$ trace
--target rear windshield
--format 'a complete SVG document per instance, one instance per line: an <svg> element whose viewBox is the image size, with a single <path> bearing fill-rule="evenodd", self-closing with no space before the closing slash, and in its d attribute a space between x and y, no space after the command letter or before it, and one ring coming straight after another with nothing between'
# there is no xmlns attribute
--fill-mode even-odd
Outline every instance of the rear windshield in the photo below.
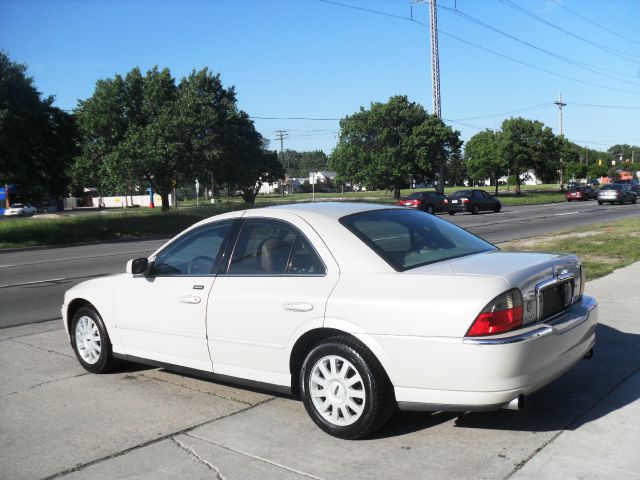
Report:
<svg viewBox="0 0 640 480"><path fill-rule="evenodd" d="M471 195L471 191L466 190L462 190L454 193L452 196L454 198L466 197Z"/></svg>
<svg viewBox="0 0 640 480"><path fill-rule="evenodd" d="M581 192L585 191L585 188L583 187L576 187L574 186L569 188L569 191L574 192Z"/></svg>
<svg viewBox="0 0 640 480"><path fill-rule="evenodd" d="M427 195L420 192L415 192L406 197L409 199L420 199Z"/></svg>
<svg viewBox="0 0 640 480"><path fill-rule="evenodd" d="M605 185L600 189L603 190L619 190L623 187L621 185L613 184L607 184L609 185Z"/></svg>
<svg viewBox="0 0 640 480"><path fill-rule="evenodd" d="M401 271L432 263L483 252L494 251L496 247L455 225L431 215L418 211L394 209L385 209L364 212L342 217L339 221L395 269Z"/></svg>

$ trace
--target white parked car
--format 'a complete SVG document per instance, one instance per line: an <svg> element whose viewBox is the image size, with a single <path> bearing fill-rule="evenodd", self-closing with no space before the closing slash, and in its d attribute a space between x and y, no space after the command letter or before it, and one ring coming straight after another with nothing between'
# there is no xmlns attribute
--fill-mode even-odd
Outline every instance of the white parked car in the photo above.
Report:
<svg viewBox="0 0 640 480"><path fill-rule="evenodd" d="M381 426L395 409L473 411L520 406L522 398L552 381L593 351L597 318L597 301L584 295L585 272L576 256L505 252L446 221L416 210L360 203L326 203L290 205L234 212L209 218L184 231L149 257L129 261L125 273L83 282L66 292L62 309L63 322L79 361L86 370L97 373L108 372L119 358L277 390L299 392L312 419L326 432L345 439L366 436Z"/></svg>
<svg viewBox="0 0 640 480"><path fill-rule="evenodd" d="M10 206L10 208L6 209L4 215L7 216L30 216L34 215L38 210L29 203L24 204L22 203L15 203Z"/></svg>

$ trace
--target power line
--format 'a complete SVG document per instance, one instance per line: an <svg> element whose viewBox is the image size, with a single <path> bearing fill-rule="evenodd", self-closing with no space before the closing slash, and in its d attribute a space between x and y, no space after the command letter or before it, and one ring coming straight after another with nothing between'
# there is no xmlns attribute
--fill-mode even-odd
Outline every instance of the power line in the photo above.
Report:
<svg viewBox="0 0 640 480"><path fill-rule="evenodd" d="M493 54L500 57L557 77L573 81L579 83L618 92L636 94L640 95L640 91L634 91L617 88L583 80L565 75L531 64L480 45L444 31L438 28L439 33L469 45ZM337 2L328 0L317 0L326 3L347 8L364 11L370 13L382 15L409 21L420 25L427 28L427 25L412 18L389 14L371 9L367 9Z"/></svg>
<svg viewBox="0 0 640 480"><path fill-rule="evenodd" d="M266 120L297 120L320 121L337 121L342 120L339 118L325 118L303 117L270 117L254 116L250 116L251 119ZM327 1L325 0L319 0L322 1Z"/></svg>
<svg viewBox="0 0 640 480"><path fill-rule="evenodd" d="M602 25L573 10L567 7L557 0L552 0L556 5L587 22L599 28L619 37L628 41L637 44L635 45L640 45L640 43L632 39Z"/></svg>
<svg viewBox="0 0 640 480"><path fill-rule="evenodd" d="M570 102L571 105L574 105L586 107L600 108L613 109L639 110L640 110L640 106L635 106L613 105L609 105L593 104L574 102Z"/></svg>
<svg viewBox="0 0 640 480"><path fill-rule="evenodd" d="M452 34L439 30L440 33L444 35L455 39L466 44L470 45L498 56L543 72L561 78L588 85L613 91L616 91L625 93L640 94L640 91L633 91L611 87L604 85L579 79L558 73L523 61L507 55L500 53L488 48L474 43Z"/></svg>
<svg viewBox="0 0 640 480"><path fill-rule="evenodd" d="M511 8L512 8L553 28L563 33L590 45L631 62L637 64L639 58L637 55L629 54L594 42L580 35L578 35L543 18L516 4L510 0L497 0Z"/></svg>
<svg viewBox="0 0 640 480"><path fill-rule="evenodd" d="M638 83L618 78L613 75L634 77L632 75L616 72L575 60L538 46L509 33L502 30L459 10L440 5L439 8L459 16L470 22L472 22L492 31L547 55L596 74L602 75L615 80L638 86Z"/></svg>
<svg viewBox="0 0 640 480"><path fill-rule="evenodd" d="M474 116L470 117L466 117L455 119L457 121L473 120L478 119L487 118L497 116L507 115L513 113L528 111L543 108L549 108L553 105L548 102L544 103L519 109L489 114Z"/></svg>

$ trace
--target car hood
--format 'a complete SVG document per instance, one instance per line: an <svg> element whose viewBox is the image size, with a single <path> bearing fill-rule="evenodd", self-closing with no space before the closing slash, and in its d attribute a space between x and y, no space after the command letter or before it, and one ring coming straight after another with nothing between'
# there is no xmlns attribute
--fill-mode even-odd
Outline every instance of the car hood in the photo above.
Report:
<svg viewBox="0 0 640 480"><path fill-rule="evenodd" d="M74 286L65 292L65 299L81 296L83 293L97 290L100 291L105 291L114 288L122 277L126 275L125 273L117 273L85 281Z"/></svg>

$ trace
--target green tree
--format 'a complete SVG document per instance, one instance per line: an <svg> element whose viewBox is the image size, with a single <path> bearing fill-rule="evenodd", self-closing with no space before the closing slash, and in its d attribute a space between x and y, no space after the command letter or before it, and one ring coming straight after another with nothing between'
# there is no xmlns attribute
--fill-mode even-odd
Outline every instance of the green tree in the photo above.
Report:
<svg viewBox="0 0 640 480"><path fill-rule="evenodd" d="M502 124L502 129L498 136L500 154L509 169L509 173L516 178L516 193L520 194L521 175L533 170L540 177L547 180L554 177L554 172L559 168L557 143L555 136L549 127L545 127L542 122L529 120L520 117L505 120Z"/></svg>
<svg viewBox="0 0 640 480"><path fill-rule="evenodd" d="M330 158L329 168L338 172L338 181L350 181L364 184L370 188L388 188L393 190L395 198L399 198L401 186L405 184L412 178L424 178L432 175L435 168L440 162L446 162L452 154L460 150L459 132L453 130L434 115L429 115L423 107L416 103L408 101L407 96L394 96L386 103L373 102L368 110L363 107L357 112L341 120L339 141Z"/></svg>
<svg viewBox="0 0 640 480"><path fill-rule="evenodd" d="M168 195L176 183L192 183L196 178L205 179L215 177L214 185L225 183L240 186L252 202L255 197L254 187L263 179L280 172L273 168L270 156L263 151L265 142L246 113L238 110L234 89L223 86L219 75L214 75L206 69L194 71L177 84L168 69L159 70L156 66L143 76L137 67L123 78L117 74L115 78L98 81L93 97L79 103L78 114L79 123L83 136L83 150L72 170L77 184L98 182L105 189L129 192L143 189L148 183L161 195L163 211L169 208Z"/></svg>
<svg viewBox="0 0 640 480"><path fill-rule="evenodd" d="M507 165L505 160L500 154L497 133L491 130L487 129L476 134L467 141L465 145L464 155L467 168L467 173L470 178L474 180L483 180L488 178L493 179L495 186L497 196L498 190L498 178L507 173Z"/></svg>
<svg viewBox="0 0 640 480"><path fill-rule="evenodd" d="M27 66L11 61L6 52L0 51L0 184L10 183L18 185L21 195L27 198L41 198L48 193L57 197L66 193L68 180L66 174L67 169L76 153L76 143L77 131L73 116L53 106L54 98L48 97L43 99L33 84L33 79L27 76Z"/></svg>
<svg viewBox="0 0 640 480"><path fill-rule="evenodd" d="M588 174L589 178L594 179L602 177L607 175L608 171L608 167L604 164L592 163L588 168Z"/></svg>

